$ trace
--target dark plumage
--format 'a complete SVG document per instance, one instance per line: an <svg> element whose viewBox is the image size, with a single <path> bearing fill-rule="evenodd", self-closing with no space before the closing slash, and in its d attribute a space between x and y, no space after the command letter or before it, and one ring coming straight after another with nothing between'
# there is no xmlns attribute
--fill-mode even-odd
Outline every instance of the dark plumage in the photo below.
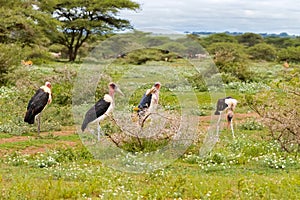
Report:
<svg viewBox="0 0 300 200"><path fill-rule="evenodd" d="M162 85L158 82L156 82L152 87L145 92L141 99L137 109L137 113L140 120L148 114L154 112L158 103L159 97L159 93L161 86Z"/></svg>
<svg viewBox="0 0 300 200"><path fill-rule="evenodd" d="M225 109L229 106L225 103L225 99L232 99L232 97L228 96L230 97L223 98L218 100L217 105L217 106L216 110L214 114L216 115L220 115L220 111L226 110Z"/></svg>
<svg viewBox="0 0 300 200"><path fill-rule="evenodd" d="M89 123L97 122L98 138L98 142L100 139L101 128L99 122L104 119L113 111L114 107L114 96L115 92L119 92L122 95L124 95L120 89L119 89L115 83L110 83L109 86L109 93L104 95L104 97L99 100L99 101L95 103L95 105L90 108L85 115L85 117L81 126L82 133L86 129Z"/></svg>
<svg viewBox="0 0 300 200"><path fill-rule="evenodd" d="M44 86L42 86L38 89L34 95L30 100L28 104L26 113L24 118L24 122L26 122L30 124L34 124L35 120L36 116L37 117L38 127L38 135L40 132L40 115L41 113L45 108L47 104L51 103L52 99L51 88L51 84L50 82L46 82Z"/></svg>
<svg viewBox="0 0 300 200"><path fill-rule="evenodd" d="M50 82L46 82L44 86L42 86L37 90L35 94L30 100L28 104L26 113L24 118L24 122L26 122L30 124L34 124L35 118L35 117L41 113L48 103L51 103L52 99L51 90L51 84Z"/></svg>
<svg viewBox="0 0 300 200"><path fill-rule="evenodd" d="M108 109L111 104L111 102L107 102L103 99L100 99L94 106L89 109L85 115L85 118L82 124L81 129L83 131L84 131L89 123L94 121L95 120L99 117L103 115Z"/></svg>
<svg viewBox="0 0 300 200"><path fill-rule="evenodd" d="M146 93L145 93L142 98L138 106L139 109L148 108L150 106L151 102L152 95L151 93L147 95Z"/></svg>
<svg viewBox="0 0 300 200"><path fill-rule="evenodd" d="M49 93L45 92L43 89L39 88L36 92L35 94L30 100L27 107L27 111L25 115L24 121L30 124L34 124L35 116L42 112L43 108L44 109L48 102L49 97Z"/></svg>

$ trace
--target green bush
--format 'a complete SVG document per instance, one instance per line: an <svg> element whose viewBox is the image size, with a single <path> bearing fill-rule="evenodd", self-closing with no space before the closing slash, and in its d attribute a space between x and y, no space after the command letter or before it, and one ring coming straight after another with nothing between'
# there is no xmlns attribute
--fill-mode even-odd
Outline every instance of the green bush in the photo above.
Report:
<svg viewBox="0 0 300 200"><path fill-rule="evenodd" d="M278 53L278 60L281 61L298 62L300 62L300 46L296 47L289 47L285 49L280 50Z"/></svg>
<svg viewBox="0 0 300 200"><path fill-rule="evenodd" d="M237 39L239 43L249 47L251 47L258 44L263 42L263 37L261 35L253 33L244 33L244 34L237 36Z"/></svg>
<svg viewBox="0 0 300 200"><path fill-rule="evenodd" d="M178 58L178 56L174 53L169 53L169 51L160 49L156 49L148 48L146 49L136 50L131 52L127 54L122 55L117 59L117 63L125 64L129 64L140 65L145 63L149 61L171 61L174 59Z"/></svg>
<svg viewBox="0 0 300 200"><path fill-rule="evenodd" d="M210 54L213 55L214 61L217 66L222 66L226 65L230 63L240 62L244 62L246 58L246 55L244 51L244 47L242 45L233 43L224 42L220 42L218 43L214 43L209 46L208 47L207 49Z"/></svg>
<svg viewBox="0 0 300 200"><path fill-rule="evenodd" d="M231 76L235 77L240 80L243 81L252 81L254 75L253 72L250 71L248 66L244 63L240 62L234 62L230 63L227 63L223 65L219 65L219 71L226 74L231 74Z"/></svg>
<svg viewBox="0 0 300 200"><path fill-rule="evenodd" d="M12 72L12 69L13 71L15 65L17 65L21 63L21 57L20 53L22 52L21 49L22 48L15 44L1 44L0 42L0 86L6 84L8 78L6 77L8 73Z"/></svg>
<svg viewBox="0 0 300 200"><path fill-rule="evenodd" d="M275 47L269 44L264 43L260 43L253 46L248 49L248 53L250 54L250 58L256 60L274 61L276 58L276 51Z"/></svg>
<svg viewBox="0 0 300 200"><path fill-rule="evenodd" d="M223 83L227 84L230 83L235 82L239 82L240 80L236 77L230 73L228 73L222 72L221 74Z"/></svg>
<svg viewBox="0 0 300 200"><path fill-rule="evenodd" d="M53 97L53 103L61 105L71 105L72 103L72 92L73 84L70 82L64 81L66 82L62 82L59 84L54 84L52 89Z"/></svg>

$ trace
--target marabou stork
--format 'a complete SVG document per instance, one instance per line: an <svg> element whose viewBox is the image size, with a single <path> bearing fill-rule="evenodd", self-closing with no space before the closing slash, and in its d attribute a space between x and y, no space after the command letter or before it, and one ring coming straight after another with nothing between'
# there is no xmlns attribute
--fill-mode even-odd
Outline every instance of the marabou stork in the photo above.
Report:
<svg viewBox="0 0 300 200"><path fill-rule="evenodd" d="M46 82L44 86L42 86L37 90L35 94L30 100L27 107L27 111L24 118L24 122L26 122L30 124L34 124L35 118L37 118L38 126L38 136L40 133L40 116L41 112L45 109L46 105L51 103L52 99L51 88L51 84L50 82Z"/></svg>
<svg viewBox="0 0 300 200"><path fill-rule="evenodd" d="M227 111L226 117L227 123L227 125L228 129L230 125L231 128L233 137L235 137L234 134L233 125L232 121L234 114L234 112L233 112L236 107L237 103L238 103L237 100L231 97L227 97L225 98L219 99L217 103L217 107L215 113L215 115L220 115L217 124L217 132L219 132L219 125L221 117L221 115L223 111Z"/></svg>
<svg viewBox="0 0 300 200"><path fill-rule="evenodd" d="M103 98L102 98L93 106L89 109L85 115L85 118L82 124L81 129L83 133L89 123L97 123L98 139L99 142L100 138L100 131L101 133L100 121L104 120L113 110L114 108L114 96L115 92L119 92L120 94L124 96L122 92L115 83L111 82L108 86L109 88L109 94L105 94Z"/></svg>
<svg viewBox="0 0 300 200"><path fill-rule="evenodd" d="M161 86L160 82L156 82L152 87L152 88L147 90L144 94L138 106L137 112L140 119L145 116L147 117L146 113L153 113L157 107L159 99L159 93Z"/></svg>

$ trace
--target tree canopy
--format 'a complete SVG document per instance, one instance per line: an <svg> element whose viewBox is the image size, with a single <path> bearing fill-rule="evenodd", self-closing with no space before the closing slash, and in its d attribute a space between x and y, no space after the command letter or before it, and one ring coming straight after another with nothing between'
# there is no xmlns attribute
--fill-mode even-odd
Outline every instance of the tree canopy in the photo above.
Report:
<svg viewBox="0 0 300 200"><path fill-rule="evenodd" d="M123 9L135 10L139 9L139 4L128 0L78 0L74 1L66 0L39 0L39 8L41 11L49 14L59 21L57 29L55 33L51 35L53 41L67 47L68 51L69 61L75 61L79 49L82 45L85 42L93 36L97 36L109 33L114 30L120 30L127 28L132 28L128 20L118 18L117 14Z"/></svg>
<svg viewBox="0 0 300 200"><path fill-rule="evenodd" d="M237 39L239 43L249 47L251 47L264 41L263 40L263 39L261 35L253 33L245 33L239 36L237 36Z"/></svg>
<svg viewBox="0 0 300 200"><path fill-rule="evenodd" d="M51 29L49 27L54 27L55 24L51 16L37 10L33 1L29 0L26 1L22 0L10 1L0 0L1 7L0 8L0 12L1 16L0 21L0 43L17 43L23 46L31 46L35 44L44 44L50 42L45 35L43 31Z"/></svg>

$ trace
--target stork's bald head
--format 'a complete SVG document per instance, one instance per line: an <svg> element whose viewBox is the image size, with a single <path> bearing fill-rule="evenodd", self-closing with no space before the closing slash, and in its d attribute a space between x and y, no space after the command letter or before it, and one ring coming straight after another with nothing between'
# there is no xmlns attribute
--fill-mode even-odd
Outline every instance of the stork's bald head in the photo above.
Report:
<svg viewBox="0 0 300 200"><path fill-rule="evenodd" d="M154 86L158 91L160 89L161 85L161 83L160 82L156 82L154 85Z"/></svg>
<svg viewBox="0 0 300 200"><path fill-rule="evenodd" d="M51 83L47 81L46 83L45 81L45 86L49 88L51 88Z"/></svg>
<svg viewBox="0 0 300 200"><path fill-rule="evenodd" d="M125 95L123 93L116 84L112 82L110 82L109 85L110 91L117 92L121 94L123 96Z"/></svg>

